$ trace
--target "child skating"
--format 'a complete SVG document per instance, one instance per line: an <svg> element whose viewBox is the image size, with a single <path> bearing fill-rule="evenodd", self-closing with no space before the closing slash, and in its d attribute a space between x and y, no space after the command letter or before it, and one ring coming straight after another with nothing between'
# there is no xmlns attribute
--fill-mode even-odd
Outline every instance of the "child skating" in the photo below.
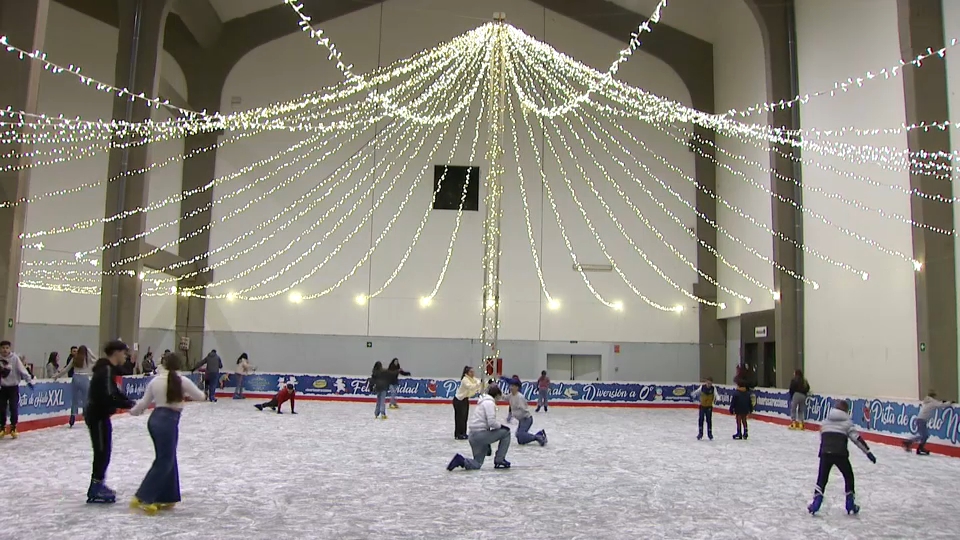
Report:
<svg viewBox="0 0 960 540"><path fill-rule="evenodd" d="M848 514L858 514L861 508L856 504L854 473L849 459L848 440L852 440L858 448L863 451L871 462L876 463L876 459L854 425L849 414L849 403L845 400L836 403L828 413L826 419L821 425L821 438L819 454L819 469L814 499L807 508L810 513L815 514L820 510L831 469L835 466L839 469L844 478L846 498L845 507Z"/></svg>
<svg viewBox="0 0 960 540"><path fill-rule="evenodd" d="M926 398L922 401L919 412L915 420L917 428L917 435L911 439L906 440L903 444L904 449L909 452L913 443L919 443L916 453L918 455L929 455L930 452L924 447L929 437L929 431L928 424L937 410L952 406L954 402L944 402L937 399L937 394L935 390L930 390Z"/></svg>
<svg viewBox="0 0 960 540"><path fill-rule="evenodd" d="M295 385L291 382L287 382L275 395L271 400L262 404L255 405L256 408L261 411L265 408L275 409L278 414L282 414L282 404L289 400L290 404L290 410L291 414L297 414L295 411L295 393L296 395Z"/></svg>
<svg viewBox="0 0 960 540"><path fill-rule="evenodd" d="M702 385L691 394L691 398L699 400L699 407L698 430L697 440L702 440L704 433L704 422L707 426L707 435L709 440L713 440L712 429L712 416L716 393L716 389L713 385L713 378L707 377Z"/></svg>
<svg viewBox="0 0 960 540"><path fill-rule="evenodd" d="M730 413L736 417L737 431L732 437L736 440L748 440L748 415L752 413L753 407L750 393L746 387L740 386L735 391L732 398L730 408Z"/></svg>

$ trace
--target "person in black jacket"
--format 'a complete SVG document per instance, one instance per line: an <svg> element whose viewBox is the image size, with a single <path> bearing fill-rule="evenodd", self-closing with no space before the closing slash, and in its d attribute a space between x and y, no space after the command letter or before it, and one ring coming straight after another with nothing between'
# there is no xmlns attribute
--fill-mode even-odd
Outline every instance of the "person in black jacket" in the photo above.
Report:
<svg viewBox="0 0 960 540"><path fill-rule="evenodd" d="M388 370L383 369L382 362L377 361L374 365L369 383L370 389L372 393L376 394L377 398L375 413L375 418L387 419L385 401L387 391L390 385L390 374Z"/></svg>
<svg viewBox="0 0 960 540"><path fill-rule="evenodd" d="M831 469L835 466L839 469L844 479L846 496L845 507L848 514L859 514L860 508L856 501L854 473L849 459L848 440L853 442L867 457L874 465L877 460L853 423L849 414L850 404L845 399L834 404L821 426L821 438L819 454L820 461L816 488L814 498L807 509L812 514L816 514L821 508L825 489Z"/></svg>
<svg viewBox="0 0 960 540"><path fill-rule="evenodd" d="M106 344L104 350L107 358L100 358L94 365L90 385L87 405L84 411L84 418L90 433L93 450L93 460L91 481L87 494L87 503L116 503L116 493L105 484L105 477L112 451L112 429L111 416L120 409L130 409L136 404L120 391L114 379L119 373L119 368L125 362L128 346L117 339Z"/></svg>
<svg viewBox="0 0 960 540"><path fill-rule="evenodd" d="M802 370L797 369L794 376L789 385L789 402L791 417L791 422L790 429L795 430L803 430L806 411L806 401L810 391L810 383L804 378Z"/></svg>
<svg viewBox="0 0 960 540"><path fill-rule="evenodd" d="M735 391L732 398L730 408L730 413L736 416L737 432L732 438L736 440L744 440L748 439L748 424L747 419L748 415L752 413L753 409L751 394L745 387L739 386Z"/></svg>
<svg viewBox="0 0 960 540"><path fill-rule="evenodd" d="M389 377L390 409L398 409L399 407L397 400L397 393L400 375L406 376L410 376L411 373L403 370L400 366L399 360L395 357L389 365L388 369Z"/></svg>

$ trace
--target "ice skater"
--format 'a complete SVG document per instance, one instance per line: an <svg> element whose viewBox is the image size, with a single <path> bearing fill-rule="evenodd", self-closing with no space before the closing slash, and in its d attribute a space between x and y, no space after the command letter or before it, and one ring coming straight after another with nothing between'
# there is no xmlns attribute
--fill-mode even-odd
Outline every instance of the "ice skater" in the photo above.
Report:
<svg viewBox="0 0 960 540"><path fill-rule="evenodd" d="M475 470L481 467L486 457L492 453L491 445L498 441L498 447L494 459L495 469L507 469L511 467L510 462L505 459L510 443L510 428L501 424L496 417L496 400L502 397L502 393L498 386L492 385L487 390L486 394L481 395L469 423L469 441L473 455L471 459L457 453L447 466L448 472L460 467L470 470Z"/></svg>
<svg viewBox="0 0 960 540"><path fill-rule="evenodd" d="M235 372L236 380L236 385L233 399L244 399L243 392L243 382L246 376L256 370L250 364L248 355L244 352L238 358Z"/></svg>
<svg viewBox="0 0 960 540"><path fill-rule="evenodd" d="M148 430L155 448L155 459L130 504L131 508L137 508L151 515L162 509L169 509L181 500L177 455L179 424L184 402L187 397L195 401L204 401L207 397L190 379L178 373L182 366L183 361L179 355L171 354L164 359L164 366L166 373L153 378L146 388L144 395L130 411L132 416L139 416L152 404L156 405L148 421Z"/></svg>
<svg viewBox="0 0 960 540"><path fill-rule="evenodd" d="M376 395L375 418L386 420L388 418L386 412L386 395L390 385L391 376L388 370L383 369L382 362L376 361L373 367L371 376L368 382L371 392Z"/></svg>
<svg viewBox="0 0 960 540"><path fill-rule="evenodd" d="M76 349L62 369L53 376L54 382L66 372L71 378L71 404L69 422L71 429L74 425L82 406L84 411L89 391L93 361L86 346L81 346Z"/></svg>
<svg viewBox="0 0 960 540"><path fill-rule="evenodd" d="M848 514L858 514L861 508L856 504L854 473L849 458L848 439L864 452L871 462L876 463L876 459L854 425L849 414L850 403L844 400L836 403L828 413L820 428L821 438L819 453L819 468L816 488L813 500L807 508L810 513L815 514L820 510L831 469L835 466L839 469L844 478L846 498L845 507Z"/></svg>
<svg viewBox="0 0 960 540"><path fill-rule="evenodd" d="M9 434L13 439L19 438L17 427L18 423L20 395L19 385L22 380L32 389L34 380L18 355L11 350L11 341L2 340L0 344L0 439ZM6 427L8 411L9 411L10 426L8 432Z"/></svg>
<svg viewBox="0 0 960 540"><path fill-rule="evenodd" d="M803 430L806 411L806 401L810 391L810 386L808 381L804 378L802 370L797 369L789 386L789 403L792 422L789 429L794 430Z"/></svg>
<svg viewBox="0 0 960 540"><path fill-rule="evenodd" d="M399 405L397 400L397 396L399 381L399 376L411 376L411 373L402 369L399 362L398 358L393 358L388 367L389 379L390 409L399 409Z"/></svg>
<svg viewBox="0 0 960 540"><path fill-rule="evenodd" d="M699 407L698 430L697 440L702 440L704 433L704 424L706 421L708 439L713 441L712 428L712 422L713 408L716 395L716 391L711 377L707 377L702 385L690 395L694 399L699 399Z"/></svg>
<svg viewBox="0 0 960 540"><path fill-rule="evenodd" d="M206 357L193 369L195 371L204 366L204 378L208 394L209 401L216 402L216 390L219 385L220 379L219 375L223 365L222 360L215 349L210 351Z"/></svg>
<svg viewBox="0 0 960 540"><path fill-rule="evenodd" d="M928 424L937 410L952 406L954 402L944 402L937 399L937 392L931 389L921 403L920 410L915 420L917 428L917 435L910 439L904 441L903 446L906 451L910 451L913 443L919 443L916 453L918 455L928 455L931 453L926 449L925 445L929 437L929 431Z"/></svg>
<svg viewBox="0 0 960 540"><path fill-rule="evenodd" d="M528 404L524 395L520 392L521 386L521 382L519 378L515 378L510 381L510 391L509 400L510 408L514 417L518 420L518 426L516 432L516 437L519 444L524 445L534 442L538 442L542 446L546 445L547 439L546 433L543 429L534 435L530 433L533 421L533 417L529 410Z"/></svg>
<svg viewBox="0 0 960 540"><path fill-rule="evenodd" d="M482 382L476 378L474 369L469 366L464 366L461 379L455 396L452 401L455 414L455 438L458 440L467 440L467 422L469 415L469 399L476 395L482 389Z"/></svg>
<svg viewBox="0 0 960 540"><path fill-rule="evenodd" d="M255 405L256 408L261 411L265 408L275 409L278 414L282 414L282 404L289 400L290 402L290 410L291 414L297 414L295 411L295 396L296 392L294 383L288 381L274 396L271 400L262 404Z"/></svg>
<svg viewBox="0 0 960 540"><path fill-rule="evenodd" d="M539 395L536 410L536 412L540 412L542 406L544 412L548 412L549 393L551 381L547 375L547 371L543 370L537 382L537 386Z"/></svg>
<svg viewBox="0 0 960 540"><path fill-rule="evenodd" d="M112 426L111 417L120 409L130 409L136 404L120 391L115 382L115 376L126 358L127 345L120 340L108 342L104 347L106 357L98 360L93 366L87 405L84 410L84 419L90 433L93 451L93 459L91 480L87 495L87 503L116 503L116 493L104 483L112 452Z"/></svg>
<svg viewBox="0 0 960 540"><path fill-rule="evenodd" d="M504 376L500 377L500 381L506 384L509 390L511 384L513 384L513 381L521 381L518 375L515 374L511 377L506 377ZM507 423L511 423L514 418L513 412L512 407L508 407L508 412L506 420Z"/></svg>
<svg viewBox="0 0 960 540"><path fill-rule="evenodd" d="M730 413L736 417L737 431L732 437L736 440L748 440L748 415L752 413L753 407L750 392L744 386L739 386L735 391L732 397L730 408Z"/></svg>

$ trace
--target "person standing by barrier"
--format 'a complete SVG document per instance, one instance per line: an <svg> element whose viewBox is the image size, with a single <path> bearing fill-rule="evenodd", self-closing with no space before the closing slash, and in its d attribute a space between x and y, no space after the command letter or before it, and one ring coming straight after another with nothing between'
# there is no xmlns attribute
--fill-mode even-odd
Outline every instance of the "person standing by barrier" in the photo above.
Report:
<svg viewBox="0 0 960 540"><path fill-rule="evenodd" d="M243 392L243 382L245 377L254 371L254 370L249 361L248 355L244 351L237 360L236 372L235 373L236 383L233 399L244 399Z"/></svg>
<svg viewBox="0 0 960 540"><path fill-rule="evenodd" d="M511 467L511 463L505 459L510 443L510 428L501 424L496 417L496 400L502 397L502 393L498 386L490 385L486 393L481 395L470 421L469 430L469 440L473 456L472 460L457 453L447 467L448 472L460 467L470 470L480 469L486 457L492 454L492 444L497 441L498 447L494 459L495 469L507 469Z"/></svg>
<svg viewBox="0 0 960 540"><path fill-rule="evenodd" d="M548 408L550 386L551 382L547 375L547 371L543 370L540 377L537 382L539 397L536 412L540 412L542 406L544 412L547 412Z"/></svg>
<svg viewBox="0 0 960 540"><path fill-rule="evenodd" d="M214 348L208 354L194 369L194 372L201 367L205 367L204 374L204 380L207 388L208 398L210 402L216 402L216 390L219 386L220 372L223 366L221 358L218 356L217 352Z"/></svg>
<svg viewBox="0 0 960 540"><path fill-rule="evenodd" d="M115 381L115 374L126 359L127 345L120 340L108 342L104 347L106 358L101 358L93 365L88 402L84 412L84 419L90 433L93 451L93 459L91 479L87 494L87 503L116 503L116 492L105 485L105 478L112 454L112 425L111 418L118 410L131 408L136 404L120 391Z"/></svg>
<svg viewBox="0 0 960 540"><path fill-rule="evenodd" d="M713 378L707 377L702 385L690 395L694 399L699 399L699 404L698 433L697 440L702 440L704 432L703 430L705 421L707 426L707 435L709 440L713 440L712 429L712 415L716 394L716 390L713 384Z"/></svg>
<svg viewBox="0 0 960 540"><path fill-rule="evenodd" d="M808 381L804 378L802 370L797 369L789 386L789 399L791 418L790 430L803 430L806 412L806 401L810 391L810 386Z"/></svg>
<svg viewBox="0 0 960 540"><path fill-rule="evenodd" d="M387 370L383 369L382 362L376 361L373 367L371 376L368 382L371 392L376 395L375 418L385 420L388 418L386 412L386 395L390 385L390 374Z"/></svg>
<svg viewBox="0 0 960 540"><path fill-rule="evenodd" d="M845 484L845 507L848 514L859 514L860 508L856 503L854 473L849 459L848 438L875 464L876 459L854 425L849 414L849 402L843 400L836 403L828 413L820 428L821 438L819 454L820 462L814 498L808 508L809 513L816 514L821 508L825 489L832 468L836 466L843 476Z"/></svg>
<svg viewBox="0 0 960 540"><path fill-rule="evenodd" d="M90 357L88 348L80 345L67 363L54 377L55 381L61 377L64 373L71 374L71 405L69 423L71 429L75 424L81 406L85 407L88 397L92 372L93 361Z"/></svg>
<svg viewBox="0 0 960 540"><path fill-rule="evenodd" d="M153 378L146 388L144 395L130 411L132 416L139 416L152 404L157 404L148 421L148 429L155 448L156 457L130 504L131 508L138 508L149 514L154 514L160 509L171 508L181 500L177 456L180 417L186 397L196 401L204 401L207 397L192 381L177 372L183 364L180 355L169 355L164 362L165 374Z"/></svg>
<svg viewBox="0 0 960 540"><path fill-rule="evenodd" d="M918 455L929 455L929 451L924 447L929 437L929 431L928 424L937 410L948 407L953 405L953 402L944 402L937 399L937 394L935 390L930 390L921 404L920 409L915 421L917 426L917 435L910 439L906 440L903 444L904 449L909 452L914 442L919 443L916 453Z"/></svg>
<svg viewBox="0 0 960 540"><path fill-rule="evenodd" d="M19 412L19 385L22 379L32 390L33 384L31 376L18 355L11 350L11 342L4 340L0 342L0 438L9 435L14 439L18 438L17 428ZM9 411L10 427L8 432L6 427L8 411Z"/></svg>
<svg viewBox="0 0 960 540"><path fill-rule="evenodd" d="M59 363L59 353L55 351L50 353L47 364L45 365L44 374L44 378L49 379L53 379L58 372L60 368Z"/></svg>
<svg viewBox="0 0 960 540"><path fill-rule="evenodd" d="M400 365L398 358L394 358L389 365L387 370L390 376L390 383L389 387L390 399L390 403L389 408L398 410L399 406L397 399L397 394L400 375L406 376L410 376L411 373L403 370Z"/></svg>
<svg viewBox="0 0 960 540"><path fill-rule="evenodd" d="M476 378L474 369L466 365L463 369L461 380L453 401L453 406L455 413L455 438L458 440L464 440L468 439L467 430L467 422L469 415L469 399L477 394L482 389L482 382Z"/></svg>
<svg viewBox="0 0 960 540"><path fill-rule="evenodd" d="M736 416L737 433L732 438L736 440L748 440L748 416L753 412L753 407L750 393L748 389L740 385L735 391L732 397L730 408L730 413Z"/></svg>

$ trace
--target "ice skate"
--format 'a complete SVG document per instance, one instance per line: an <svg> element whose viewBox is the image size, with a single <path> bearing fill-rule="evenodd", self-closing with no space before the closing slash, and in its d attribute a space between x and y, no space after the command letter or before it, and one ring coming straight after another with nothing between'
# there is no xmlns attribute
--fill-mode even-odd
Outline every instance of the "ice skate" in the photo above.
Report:
<svg viewBox="0 0 960 540"><path fill-rule="evenodd" d="M385 414L382 414L380 418L382 419L380 420L387 420L388 418L389 417Z"/></svg>
<svg viewBox="0 0 960 540"><path fill-rule="evenodd" d="M922 456L926 456L930 455L930 451L925 448L925 444L920 444L916 450L916 454ZM16 438L15 435L14 438Z"/></svg>
<svg viewBox="0 0 960 540"><path fill-rule="evenodd" d="M262 411L264 407L263 406L262 404L259 404L255 405L255 407L258 411Z"/></svg>
<svg viewBox="0 0 960 540"><path fill-rule="evenodd" d="M10 435L12 439L18 439L19 435L17 430L15 426L10 429Z"/></svg>
<svg viewBox="0 0 960 540"><path fill-rule="evenodd" d="M4 427L0 427L0 439L2 439L8 435L9 435L9 431L8 428Z"/></svg>
<svg viewBox="0 0 960 540"><path fill-rule="evenodd" d="M464 467L465 463L465 458L460 454L456 454L447 467L447 471L452 471L457 468Z"/></svg>
<svg viewBox="0 0 960 540"><path fill-rule="evenodd" d="M823 500L823 495L819 493L816 493L813 500L808 506L807 509L810 514L814 515L820 510Z"/></svg>
<svg viewBox="0 0 960 540"><path fill-rule="evenodd" d="M744 430L742 438L744 440L748 440L748 432L745 430Z"/></svg>
<svg viewBox="0 0 960 540"><path fill-rule="evenodd" d="M845 507L848 515L851 514L855 515L859 513L860 507L856 504L855 497L854 493L851 492L846 494Z"/></svg>
<svg viewBox="0 0 960 540"><path fill-rule="evenodd" d="M698 433L697 437L696 437L698 441L703 439L703 433L701 432L702 433Z"/></svg>
<svg viewBox="0 0 960 540"><path fill-rule="evenodd" d="M92 481L88 489L87 496L87 503L107 504L112 504L116 502L116 493L107 487L101 482Z"/></svg>
<svg viewBox="0 0 960 540"><path fill-rule="evenodd" d="M910 440L905 440L902 444L904 451L909 452L912 448L912 441Z"/></svg>
<svg viewBox="0 0 960 540"><path fill-rule="evenodd" d="M804 431L805 429L805 425L803 421L799 421L797 424L798 427L796 428L800 431Z"/></svg>
<svg viewBox="0 0 960 540"><path fill-rule="evenodd" d="M177 503L158 503L155 505L159 508L158 509L162 511L166 510L170 510L174 509Z"/></svg>
<svg viewBox="0 0 960 540"><path fill-rule="evenodd" d="M75 415L70 414L68 424L71 429L73 427L76 421L76 419Z"/></svg>
<svg viewBox="0 0 960 540"><path fill-rule="evenodd" d="M511 463L506 460L504 460L499 462L495 463L495 469L508 469L511 467Z"/></svg>
<svg viewBox="0 0 960 540"><path fill-rule="evenodd" d="M790 424L788 429L793 430L797 430L798 428L798 424L796 421L792 421Z"/></svg>
<svg viewBox="0 0 960 540"><path fill-rule="evenodd" d="M398 409L401 407L397 404L392 404L388 406L390 407L388 408L393 409Z"/></svg>
<svg viewBox="0 0 960 540"><path fill-rule="evenodd" d="M710 433L708 430L708 439L712 441L714 438L711 431Z"/></svg>
<svg viewBox="0 0 960 540"><path fill-rule="evenodd" d="M743 439L743 435L742 434L738 432L739 433L734 434L732 438L735 440L741 440Z"/></svg>
<svg viewBox="0 0 960 540"><path fill-rule="evenodd" d="M545 445L548 441L547 436L545 430L541 430L537 435L541 437L542 441L541 446Z"/></svg>
<svg viewBox="0 0 960 540"><path fill-rule="evenodd" d="M154 503L146 504L134 497L130 503L130 508L135 510L139 510L143 511L146 515L155 515L160 509L160 505Z"/></svg>

